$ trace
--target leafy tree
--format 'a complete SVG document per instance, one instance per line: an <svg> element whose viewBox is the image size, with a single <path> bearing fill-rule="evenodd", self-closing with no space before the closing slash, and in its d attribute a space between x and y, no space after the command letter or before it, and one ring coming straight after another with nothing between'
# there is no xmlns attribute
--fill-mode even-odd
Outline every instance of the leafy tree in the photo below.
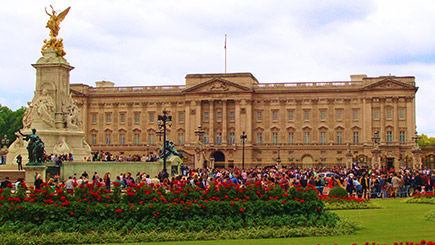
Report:
<svg viewBox="0 0 435 245"><path fill-rule="evenodd" d="M424 146L435 145L435 137L428 137L427 135L423 134L421 135L419 135L419 139L417 141L420 146Z"/></svg>
<svg viewBox="0 0 435 245"><path fill-rule="evenodd" d="M19 108L18 110L14 111L5 106L0 106L0 137L2 140L5 134L9 140L9 142L8 146L14 142L16 138L15 132L16 132L23 127L22 123L22 119L24 115L25 108L23 107Z"/></svg>

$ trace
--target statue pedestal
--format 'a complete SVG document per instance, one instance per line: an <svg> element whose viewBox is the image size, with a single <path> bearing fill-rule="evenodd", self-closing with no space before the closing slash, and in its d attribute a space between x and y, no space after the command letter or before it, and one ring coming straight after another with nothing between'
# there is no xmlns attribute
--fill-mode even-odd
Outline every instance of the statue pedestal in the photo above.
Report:
<svg viewBox="0 0 435 245"><path fill-rule="evenodd" d="M23 167L25 171L25 182L27 186L34 186L35 178L36 173L39 173L44 181L45 181L46 177L46 172L47 166L43 165L39 165L35 166L25 166Z"/></svg>

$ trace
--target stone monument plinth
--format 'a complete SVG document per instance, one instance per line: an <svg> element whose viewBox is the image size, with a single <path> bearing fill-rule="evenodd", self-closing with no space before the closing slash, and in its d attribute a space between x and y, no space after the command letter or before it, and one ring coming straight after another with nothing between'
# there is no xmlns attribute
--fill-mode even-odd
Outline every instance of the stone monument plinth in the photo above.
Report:
<svg viewBox="0 0 435 245"><path fill-rule="evenodd" d="M35 178L35 177L37 173L41 175L43 181L46 181L46 172L47 166L43 165L35 165L31 166L25 166L23 167L25 171L25 182L27 186L34 186Z"/></svg>
<svg viewBox="0 0 435 245"><path fill-rule="evenodd" d="M78 107L72 99L70 92L70 71L74 69L63 57L58 55L52 47L48 47L43 52L43 56L36 63L32 65L36 70L36 86L32 102L28 102L28 107L25 112L23 119L23 129L20 131L25 134L30 133L33 128L37 130L39 136L45 144L45 152L47 155L54 154L72 154L75 160L83 161L82 160L91 156L91 149L85 140L85 134L81 128L82 124ZM23 158L23 162L27 163L28 155L26 145L21 136L17 134L18 138L11 144L7 158L7 164L16 164L16 155L21 154Z"/></svg>

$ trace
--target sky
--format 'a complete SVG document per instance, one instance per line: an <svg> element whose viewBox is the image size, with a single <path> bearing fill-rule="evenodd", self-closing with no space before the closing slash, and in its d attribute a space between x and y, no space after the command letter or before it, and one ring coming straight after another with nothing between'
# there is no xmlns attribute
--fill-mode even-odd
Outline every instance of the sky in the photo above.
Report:
<svg viewBox="0 0 435 245"><path fill-rule="evenodd" d="M415 76L419 89L416 96L417 122L417 132L435 137L435 82L435 0L404 1L400 0L365 1L353 0L296 1L290 0L146 0L95 0L91 1L79 0L37 0L2 1L0 11L0 104L15 110L32 100L35 87L35 71L32 66L41 56L40 51L44 40L49 38L49 29L45 28L48 18L44 9L51 4L59 13L71 5L70 11L60 26L59 38L63 38L67 61L76 68L71 72L70 82L95 86L96 81L112 81L117 86L140 86L185 85L185 74L224 72L224 37L227 33L227 72L250 72L262 83L336 81L349 81L350 74L366 74L370 77L385 76L389 74L397 76Z"/></svg>

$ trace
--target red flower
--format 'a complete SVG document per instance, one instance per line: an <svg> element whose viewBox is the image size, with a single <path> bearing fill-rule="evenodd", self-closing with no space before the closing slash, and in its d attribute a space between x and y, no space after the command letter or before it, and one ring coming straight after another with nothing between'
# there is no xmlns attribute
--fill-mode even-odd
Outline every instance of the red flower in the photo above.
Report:
<svg viewBox="0 0 435 245"><path fill-rule="evenodd" d="M70 215L74 215L74 212L70 212Z"/></svg>
<svg viewBox="0 0 435 245"><path fill-rule="evenodd" d="M244 212L244 208L243 210L241 207L240 212Z"/></svg>
<svg viewBox="0 0 435 245"><path fill-rule="evenodd" d="M122 209L116 209L115 212L120 213L122 212Z"/></svg>

